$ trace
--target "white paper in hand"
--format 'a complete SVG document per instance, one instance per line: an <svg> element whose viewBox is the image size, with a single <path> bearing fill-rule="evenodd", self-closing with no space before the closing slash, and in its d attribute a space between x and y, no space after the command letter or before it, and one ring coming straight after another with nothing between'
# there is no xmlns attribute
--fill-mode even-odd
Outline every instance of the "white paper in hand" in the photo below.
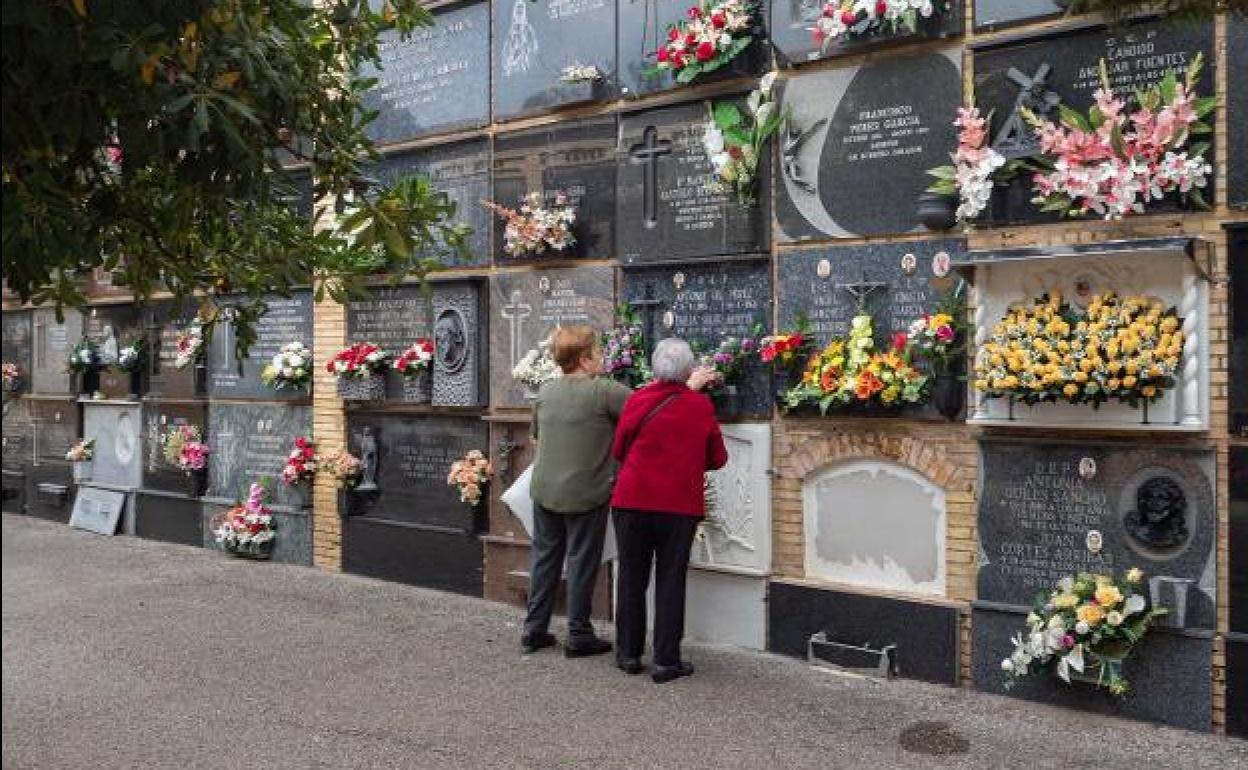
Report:
<svg viewBox="0 0 1248 770"><path fill-rule="evenodd" d="M533 535L533 503L530 492L530 488L533 465L531 464L501 496L502 501L520 521L530 539ZM604 563L615 559L618 551L613 527L608 520L602 558Z"/></svg>

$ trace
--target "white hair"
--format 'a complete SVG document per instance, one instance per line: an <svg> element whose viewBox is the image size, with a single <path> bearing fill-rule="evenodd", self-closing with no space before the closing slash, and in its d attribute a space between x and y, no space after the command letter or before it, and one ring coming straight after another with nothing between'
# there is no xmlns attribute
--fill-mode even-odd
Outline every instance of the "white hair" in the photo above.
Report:
<svg viewBox="0 0 1248 770"><path fill-rule="evenodd" d="M673 337L661 340L656 346L651 361L652 369L655 379L664 382L687 382L696 364L696 359L688 343L682 339Z"/></svg>

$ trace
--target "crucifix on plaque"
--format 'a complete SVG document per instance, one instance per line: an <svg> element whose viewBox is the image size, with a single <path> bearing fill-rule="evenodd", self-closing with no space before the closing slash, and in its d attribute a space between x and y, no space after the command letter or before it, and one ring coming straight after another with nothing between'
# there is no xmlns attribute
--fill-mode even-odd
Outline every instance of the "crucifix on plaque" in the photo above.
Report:
<svg viewBox="0 0 1248 770"><path fill-rule="evenodd" d="M1040 117L1047 116L1060 102L1060 96L1047 88L1047 80L1052 68L1046 63L1042 63L1030 77L1012 66L1007 72L1008 79L1019 87L1013 108L991 144L992 148L1008 160L1032 156L1038 153L1039 144L1034 131L1021 114L1025 109Z"/></svg>
<svg viewBox="0 0 1248 770"><path fill-rule="evenodd" d="M520 349L522 345L522 335L523 323L532 313L532 306L522 301L522 293L518 289L511 292L509 303L502 306L500 313L502 317L509 322L509 331L510 353L509 365L513 367L519 362L521 356Z"/></svg>
<svg viewBox="0 0 1248 770"><path fill-rule="evenodd" d="M657 169L659 157L672 154L672 141L658 139L657 127L649 126L644 129L642 143L630 147L629 155L630 163L634 165L644 165L643 176L643 224L648 230L657 227L658 189Z"/></svg>
<svg viewBox="0 0 1248 770"><path fill-rule="evenodd" d="M663 300L655 297L653 284L648 282L645 286L641 299L632 299L627 303L630 307L641 312L643 316L643 332L647 349L652 350L655 343L655 312L665 304Z"/></svg>
<svg viewBox="0 0 1248 770"><path fill-rule="evenodd" d="M865 312L867 298L873 292L879 290L888 290L889 284L885 282L871 282L867 281L864 273L862 280L858 282L837 283L834 288L845 291L855 298L857 303L857 311L860 315Z"/></svg>

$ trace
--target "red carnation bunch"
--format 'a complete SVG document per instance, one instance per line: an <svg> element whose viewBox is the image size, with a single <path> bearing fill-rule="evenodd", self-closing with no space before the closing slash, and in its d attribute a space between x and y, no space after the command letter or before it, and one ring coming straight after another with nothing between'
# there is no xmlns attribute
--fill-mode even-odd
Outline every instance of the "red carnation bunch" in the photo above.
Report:
<svg viewBox="0 0 1248 770"><path fill-rule="evenodd" d="M667 42L656 51L657 65L644 73L650 77L656 77L664 72L674 72L678 83L690 83L697 75L715 70L731 61L753 41L755 3L750 0L701 0L700 4L689 8L686 14L688 20L668 26Z"/></svg>
<svg viewBox="0 0 1248 770"><path fill-rule="evenodd" d="M315 452L315 443L303 437L297 437L280 476L287 486L293 486L304 483L311 484L315 477L318 467L318 462Z"/></svg>
<svg viewBox="0 0 1248 770"><path fill-rule="evenodd" d="M415 376L427 370L431 367L435 348L433 342L426 338L419 338L393 361L393 368L403 376Z"/></svg>
<svg viewBox="0 0 1248 770"><path fill-rule="evenodd" d="M358 343L338 352L326 365L327 371L341 378L361 378L374 374L384 373L388 367L391 357L389 353L372 343Z"/></svg>

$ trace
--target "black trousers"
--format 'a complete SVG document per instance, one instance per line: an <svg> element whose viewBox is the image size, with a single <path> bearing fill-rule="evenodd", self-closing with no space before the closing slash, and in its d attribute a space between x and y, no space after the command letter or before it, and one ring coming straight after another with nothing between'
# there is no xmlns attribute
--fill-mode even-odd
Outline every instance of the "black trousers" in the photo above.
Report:
<svg viewBox="0 0 1248 770"><path fill-rule="evenodd" d="M644 650L646 631L646 597L652 563L655 571L655 611L653 664L657 666L675 666L681 661L680 647L683 636L686 592L686 578L692 542L700 519L692 516L624 510L615 510L613 516L619 552L619 580L617 602L617 656L622 659L640 658Z"/></svg>
<svg viewBox="0 0 1248 770"><path fill-rule="evenodd" d="M591 512L565 514L548 511L535 503L530 565L530 584L524 633L547 632L554 607L556 594L566 555L567 559L567 602L569 645L575 646L592 640L595 636L591 618L593 592L605 541L607 513L606 505Z"/></svg>

